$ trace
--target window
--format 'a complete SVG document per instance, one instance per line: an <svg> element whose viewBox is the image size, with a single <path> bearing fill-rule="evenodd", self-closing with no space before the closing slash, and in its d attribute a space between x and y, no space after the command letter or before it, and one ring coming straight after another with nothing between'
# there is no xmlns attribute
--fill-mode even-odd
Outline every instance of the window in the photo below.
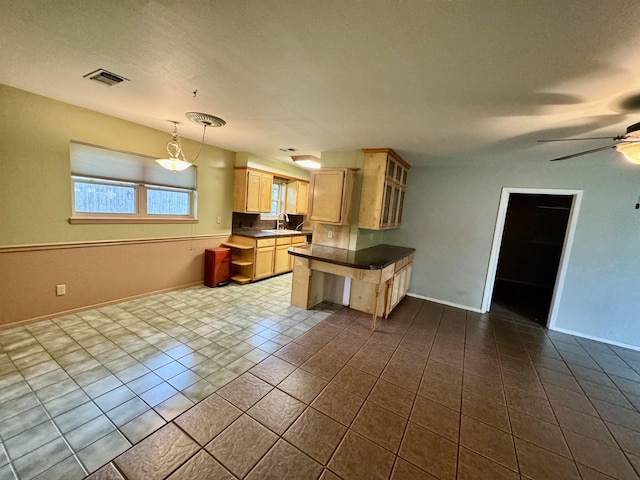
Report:
<svg viewBox="0 0 640 480"><path fill-rule="evenodd" d="M129 153L114 151L95 146L71 142L71 178L73 190L72 223L138 223L195 222L196 193L195 188L196 173L194 167L184 171L174 173L166 170L156 164L153 158Z"/></svg>
<svg viewBox="0 0 640 480"><path fill-rule="evenodd" d="M285 206L286 184L283 180L274 179L272 186L271 199L271 209L269 213L265 213L261 214L261 219L274 219L281 213L285 213Z"/></svg>
<svg viewBox="0 0 640 480"><path fill-rule="evenodd" d="M77 213L96 213L119 214L135 214L137 201L136 189L134 185L128 186L121 184L95 183L90 179L74 178L74 211Z"/></svg>

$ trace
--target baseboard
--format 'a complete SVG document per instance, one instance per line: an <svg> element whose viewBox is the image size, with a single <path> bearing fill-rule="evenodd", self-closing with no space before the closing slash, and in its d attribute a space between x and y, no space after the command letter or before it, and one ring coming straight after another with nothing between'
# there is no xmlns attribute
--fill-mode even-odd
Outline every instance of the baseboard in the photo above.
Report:
<svg viewBox="0 0 640 480"><path fill-rule="evenodd" d="M615 341L608 339L586 334L584 333L566 329L554 327L555 328L549 328L549 330L555 331L595 341L624 348L630 349L636 351L640 351L640 347Z"/></svg>
<svg viewBox="0 0 640 480"><path fill-rule="evenodd" d="M424 296L412 293L407 293L407 296L424 300L430 301L436 303L441 304L452 307L474 312L477 313L484 313L478 308L462 305L447 301Z"/></svg>
<svg viewBox="0 0 640 480"><path fill-rule="evenodd" d="M73 314L85 311L99 308L150 296L157 294L171 292L199 285L203 285L201 281L198 282L162 289L143 293L121 298L84 306L72 309L22 320L6 324L0 325L0 330L4 330L55 318Z"/></svg>

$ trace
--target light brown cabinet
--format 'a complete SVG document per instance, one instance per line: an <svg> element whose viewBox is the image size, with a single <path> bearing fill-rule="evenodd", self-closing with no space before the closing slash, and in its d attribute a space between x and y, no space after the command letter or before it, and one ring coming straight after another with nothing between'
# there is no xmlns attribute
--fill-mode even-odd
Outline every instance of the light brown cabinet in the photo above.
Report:
<svg viewBox="0 0 640 480"><path fill-rule="evenodd" d="M234 211L246 213L268 213L271 209L271 196L273 180L273 175L269 173L245 168L239 168L235 170L234 195Z"/></svg>
<svg viewBox="0 0 640 480"><path fill-rule="evenodd" d="M255 238L236 235L232 235L228 241L221 244L231 249L231 272L232 280L237 283L246 283L293 270L292 256L288 254L288 247L306 243L306 235L301 234L292 236L281 236L266 238Z"/></svg>
<svg viewBox="0 0 640 480"><path fill-rule="evenodd" d="M309 209L310 207L310 220L325 224L340 225L349 225L351 220L352 199L355 174L356 170L348 168L328 168L314 171L311 174Z"/></svg>
<svg viewBox="0 0 640 480"><path fill-rule="evenodd" d="M391 277L379 286L379 293L376 293L376 286L359 279L352 279L350 295L350 308L372 314L374 310L386 318L397 305L405 296L409 288L414 254L412 254L396 262L392 266L392 273L388 276Z"/></svg>
<svg viewBox="0 0 640 480"><path fill-rule="evenodd" d="M291 214L306 215L308 212L308 202L309 184L310 183L298 180L294 180L287 183L286 207L286 213Z"/></svg>
<svg viewBox="0 0 640 480"><path fill-rule="evenodd" d="M254 280L265 278L274 275L274 254L275 240L273 237L268 239L257 239L256 244L255 269L254 274Z"/></svg>
<svg viewBox="0 0 640 480"><path fill-rule="evenodd" d="M405 199L407 175L410 167L398 154L391 149L363 149L365 154L358 224L359 228L378 230L397 228L401 226Z"/></svg>
<svg viewBox="0 0 640 480"><path fill-rule="evenodd" d="M280 237L276 239L275 253L274 266L274 274L284 273L290 270L290 255L288 254L288 250L291 245L291 237Z"/></svg>

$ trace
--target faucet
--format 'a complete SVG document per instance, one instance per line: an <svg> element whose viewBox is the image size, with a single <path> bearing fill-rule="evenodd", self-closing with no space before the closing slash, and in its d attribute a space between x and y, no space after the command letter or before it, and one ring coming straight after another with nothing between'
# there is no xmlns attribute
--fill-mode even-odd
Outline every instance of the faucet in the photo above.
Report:
<svg viewBox="0 0 640 480"><path fill-rule="evenodd" d="M283 228L280 223L281 219L281 216L283 216L285 221L288 223L289 222L289 218L287 214L283 212L282 212L278 214L276 222L276 229L278 230L282 230Z"/></svg>

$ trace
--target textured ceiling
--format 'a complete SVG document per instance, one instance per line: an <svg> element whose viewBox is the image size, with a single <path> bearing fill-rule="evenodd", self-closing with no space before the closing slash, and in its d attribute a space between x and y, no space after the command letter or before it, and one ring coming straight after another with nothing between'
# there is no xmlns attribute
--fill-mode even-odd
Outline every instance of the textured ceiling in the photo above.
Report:
<svg viewBox="0 0 640 480"><path fill-rule="evenodd" d="M182 135L198 140L202 129L185 121L185 111L203 111L224 118L228 125L207 132L207 143L274 158L289 159L278 149L292 146L301 154L391 146L414 165L470 164L545 161L556 156L603 145L606 141L536 144L537 138L616 135L640 120L640 54L640 2L616 0L514 0L248 0L200 1L80 0L18 1L0 0L1 16L0 83L6 84L169 132L168 119L180 120ZM128 82L109 88L82 77L100 67L129 78Z"/></svg>

